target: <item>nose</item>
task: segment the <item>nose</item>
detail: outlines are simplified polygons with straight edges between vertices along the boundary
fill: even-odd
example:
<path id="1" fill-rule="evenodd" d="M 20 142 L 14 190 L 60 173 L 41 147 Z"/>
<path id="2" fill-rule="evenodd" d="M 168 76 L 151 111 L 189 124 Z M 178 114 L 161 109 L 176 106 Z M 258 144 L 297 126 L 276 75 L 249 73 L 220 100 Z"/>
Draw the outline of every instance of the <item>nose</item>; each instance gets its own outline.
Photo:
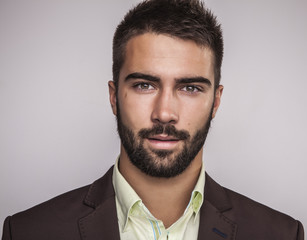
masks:
<path id="1" fill-rule="evenodd" d="M 178 100 L 177 100 L 175 95 L 174 94 L 170 89 L 170 91 L 164 90 L 166 91 L 162 91 L 158 94 L 157 95 L 155 100 L 151 118 L 154 123 L 169 124 L 173 124 L 177 123 L 179 119 L 178 110 Z"/>

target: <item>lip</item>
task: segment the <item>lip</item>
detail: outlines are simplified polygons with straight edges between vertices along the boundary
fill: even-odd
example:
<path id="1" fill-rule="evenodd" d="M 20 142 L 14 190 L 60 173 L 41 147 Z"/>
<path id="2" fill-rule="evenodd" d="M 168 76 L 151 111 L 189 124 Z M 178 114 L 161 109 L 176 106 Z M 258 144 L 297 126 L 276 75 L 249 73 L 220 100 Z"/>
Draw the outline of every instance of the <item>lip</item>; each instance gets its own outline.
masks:
<path id="1" fill-rule="evenodd" d="M 157 135 L 147 138 L 147 139 L 151 147 L 155 149 L 164 150 L 171 150 L 175 148 L 178 144 L 180 141 L 180 140 L 174 137 L 165 135 Z"/>

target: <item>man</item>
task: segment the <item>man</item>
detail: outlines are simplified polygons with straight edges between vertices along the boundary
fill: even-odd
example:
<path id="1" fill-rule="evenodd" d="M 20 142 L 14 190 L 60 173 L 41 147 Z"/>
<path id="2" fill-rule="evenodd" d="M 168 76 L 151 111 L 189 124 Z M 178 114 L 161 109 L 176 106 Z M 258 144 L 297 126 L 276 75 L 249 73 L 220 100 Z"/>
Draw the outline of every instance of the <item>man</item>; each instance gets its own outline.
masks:
<path id="1" fill-rule="evenodd" d="M 220 104 L 223 88 L 220 84 L 220 74 L 223 52 L 223 43 L 221 29 L 214 16 L 198 0 L 149 0 L 140 4 L 129 12 L 116 30 L 113 45 L 113 81 L 109 82 L 110 101 L 113 112 L 116 116 L 121 143 L 120 155 L 115 165 L 106 174 L 91 185 L 64 194 L 26 211 L 7 218 L 4 225 L 3 240 L 12 239 L 90 239 L 198 239 L 275 240 L 304 239 L 302 224 L 290 217 L 264 206 L 219 185 L 206 174 L 202 161 L 203 146 L 210 126 L 211 119 L 214 118 Z"/>

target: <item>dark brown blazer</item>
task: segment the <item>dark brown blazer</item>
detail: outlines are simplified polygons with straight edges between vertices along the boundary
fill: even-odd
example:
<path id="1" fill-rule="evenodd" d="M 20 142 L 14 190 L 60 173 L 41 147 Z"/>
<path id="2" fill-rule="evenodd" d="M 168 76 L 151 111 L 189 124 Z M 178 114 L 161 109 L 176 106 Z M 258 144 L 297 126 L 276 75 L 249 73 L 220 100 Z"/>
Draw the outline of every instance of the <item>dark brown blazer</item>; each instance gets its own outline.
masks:
<path id="1" fill-rule="evenodd" d="M 115 195 L 112 183 L 112 178 L 113 166 L 104 176 L 96 181 L 91 185 L 66 193 L 30 209 L 6 218 L 4 225 L 2 240 L 108 240 L 119 240 L 119 233 L 115 201 Z M 287 240 L 304 240 L 304 232 L 301 223 L 286 215 L 269 208 L 219 185 L 206 174 L 205 195 L 205 200 L 201 210 L 199 232 L 198 239 L 211 240 Z"/>

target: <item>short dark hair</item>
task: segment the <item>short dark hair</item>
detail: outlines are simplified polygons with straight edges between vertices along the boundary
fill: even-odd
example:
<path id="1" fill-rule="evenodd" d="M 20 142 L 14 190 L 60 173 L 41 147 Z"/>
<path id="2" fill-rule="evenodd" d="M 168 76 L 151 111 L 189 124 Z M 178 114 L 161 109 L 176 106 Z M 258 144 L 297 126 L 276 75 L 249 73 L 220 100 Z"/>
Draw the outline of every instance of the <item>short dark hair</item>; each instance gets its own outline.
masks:
<path id="1" fill-rule="evenodd" d="M 134 37 L 146 33 L 150 33 L 163 34 L 185 40 L 191 40 L 200 46 L 207 47 L 212 50 L 214 58 L 214 82 L 215 88 L 219 86 L 221 75 L 221 67 L 223 55 L 223 40 L 221 27 L 216 18 L 209 9 L 205 7 L 203 3 L 199 0 L 145 0 L 129 11 L 117 27 L 113 40 L 113 80 L 118 90 L 119 73 L 125 59 L 125 50 L 127 42 Z"/>

